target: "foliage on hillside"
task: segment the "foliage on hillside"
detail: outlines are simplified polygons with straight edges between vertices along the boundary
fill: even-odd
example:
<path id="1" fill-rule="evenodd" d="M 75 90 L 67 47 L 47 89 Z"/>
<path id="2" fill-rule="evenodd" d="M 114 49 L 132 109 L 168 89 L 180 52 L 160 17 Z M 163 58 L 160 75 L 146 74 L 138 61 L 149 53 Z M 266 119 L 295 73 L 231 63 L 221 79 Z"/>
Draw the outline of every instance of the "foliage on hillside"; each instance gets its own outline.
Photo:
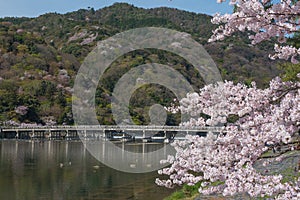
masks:
<path id="1" fill-rule="evenodd" d="M 60 124 L 72 124 L 71 102 L 72 88 L 76 73 L 85 57 L 96 45 L 97 41 L 103 40 L 122 31 L 134 28 L 151 26 L 168 28 L 189 33 L 194 39 L 202 44 L 215 61 L 224 79 L 240 82 L 248 82 L 255 80 L 259 86 L 263 86 L 273 77 L 279 73 L 275 62 L 268 59 L 268 54 L 272 49 L 271 44 L 265 43 L 257 47 L 253 47 L 247 44 L 246 35 L 239 35 L 221 42 L 207 44 L 207 40 L 215 26 L 210 23 L 211 16 L 187 12 L 169 8 L 142 9 L 123 3 L 118 3 L 111 6 L 98 10 L 92 8 L 80 10 L 66 14 L 48 13 L 35 18 L 0 18 L 0 121 L 8 123 L 18 122 L 23 123 Z M 149 49 L 129 53 L 116 60 L 105 73 L 99 84 L 98 90 L 96 94 L 96 108 L 98 119 L 101 123 L 110 124 L 114 123 L 111 113 L 110 98 L 114 85 L 122 75 L 132 68 L 141 64 L 154 62 L 171 65 L 188 79 L 195 89 L 199 88 L 204 85 L 201 77 L 187 61 L 175 55 L 162 51 Z M 162 103 L 167 106 L 173 98 L 170 92 L 154 84 L 140 89 L 131 99 L 132 105 L 130 111 L 135 122 L 139 124 L 149 124 L 148 110 L 153 103 Z M 168 124 L 178 124 L 178 116 L 168 116 Z"/>

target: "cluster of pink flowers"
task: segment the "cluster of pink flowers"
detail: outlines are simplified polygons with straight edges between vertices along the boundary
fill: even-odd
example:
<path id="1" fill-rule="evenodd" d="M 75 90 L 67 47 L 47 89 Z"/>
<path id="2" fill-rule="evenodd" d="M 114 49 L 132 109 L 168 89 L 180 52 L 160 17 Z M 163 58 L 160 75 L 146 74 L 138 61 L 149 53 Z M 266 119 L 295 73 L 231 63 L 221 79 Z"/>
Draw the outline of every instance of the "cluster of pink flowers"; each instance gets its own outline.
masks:
<path id="1" fill-rule="evenodd" d="M 29 108 L 26 106 L 22 105 L 20 106 L 19 106 L 15 108 L 15 112 L 21 115 L 26 115 L 28 112 Z"/>
<path id="2" fill-rule="evenodd" d="M 224 195 L 234 195 L 238 193 L 247 193 L 251 196 L 272 197 L 279 199 L 299 199 L 300 193 L 300 180 L 282 183 L 282 175 L 265 175 L 258 172 L 254 168 L 254 163 L 262 157 L 262 154 L 279 146 L 287 146 L 287 150 L 292 150 L 296 147 L 292 145 L 293 137 L 299 134 L 300 120 L 300 82 L 284 82 L 278 77 L 270 81 L 270 86 L 266 89 L 258 89 L 253 82 L 251 87 L 241 84 L 235 84 L 229 81 L 222 83 L 208 85 L 201 89 L 199 93 L 188 94 L 186 98 L 182 99 L 178 108 L 174 108 L 174 112 L 180 110 L 180 112 L 189 114 L 192 118 L 188 121 L 183 123 L 184 126 L 221 126 L 221 132 L 217 134 L 211 132 L 205 137 L 194 136 L 188 135 L 184 141 L 176 141 L 172 144 L 176 150 L 176 156 L 169 156 L 167 160 L 161 161 L 165 163 L 170 163 L 170 167 L 159 170 L 159 174 L 164 174 L 169 176 L 169 180 L 163 180 L 157 179 L 156 184 L 172 188 L 175 185 L 187 184 L 192 185 L 200 181 L 202 182 L 199 192 L 205 194 L 221 193 Z M 275 158 L 271 158 L 266 164 L 273 162 Z M 300 73 L 298 77 L 300 80 Z"/>
<path id="3" fill-rule="evenodd" d="M 234 13 L 221 15 L 222 14 L 216 14 L 211 21 L 215 24 L 219 24 L 219 27 L 214 31 L 212 36 L 209 41 L 221 40 L 228 36 L 229 36 L 238 31 L 249 31 L 253 33 L 250 38 L 254 44 L 273 38 L 277 38 L 278 43 L 282 44 L 286 43 L 286 37 L 290 36 L 299 31 L 300 1 L 284 0 L 279 1 L 265 0 L 230 0 L 230 4 L 234 5 L 236 9 Z M 276 53 L 274 55 L 270 55 L 270 58 L 275 59 L 275 58 L 286 59 L 286 60 L 290 58 L 293 63 L 298 63 L 296 57 L 300 55 L 300 49 L 289 45 L 279 46 L 277 43 L 274 48 Z M 225 2 L 225 0 L 218 0 L 219 3 Z"/>

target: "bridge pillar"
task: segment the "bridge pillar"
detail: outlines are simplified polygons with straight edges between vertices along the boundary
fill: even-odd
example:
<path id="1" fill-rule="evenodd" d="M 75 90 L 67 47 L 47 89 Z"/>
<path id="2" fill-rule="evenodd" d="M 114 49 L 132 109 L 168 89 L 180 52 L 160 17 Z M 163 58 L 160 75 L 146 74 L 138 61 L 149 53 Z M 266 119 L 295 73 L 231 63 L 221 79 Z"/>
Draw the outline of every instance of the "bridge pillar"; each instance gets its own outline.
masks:
<path id="1" fill-rule="evenodd" d="M 145 150 L 146 144 L 144 143 L 142 143 L 142 156 L 144 161 L 145 155 Z"/>
<path id="2" fill-rule="evenodd" d="M 87 130 L 85 128 L 84 133 L 84 137 L 86 140 L 87 136 Z"/>
<path id="3" fill-rule="evenodd" d="M 20 134 L 18 128 L 16 131 L 16 137 L 15 135 L 16 139 L 20 139 Z"/>
<path id="4" fill-rule="evenodd" d="M 105 129 L 103 127 L 102 137 L 104 141 L 106 137 L 105 134 Z"/>
<path id="5" fill-rule="evenodd" d="M 105 157 L 105 152 L 106 154 L 105 150 L 106 142 L 103 142 L 102 145 L 102 159 L 106 158 Z M 85 149 L 85 148 L 84 147 L 84 149 Z"/>
<path id="6" fill-rule="evenodd" d="M 143 138 L 145 138 L 145 129 L 143 129 Z"/>
<path id="7" fill-rule="evenodd" d="M 35 138 L 35 132 L 33 128 L 32 132 L 31 139 Z"/>
<path id="8" fill-rule="evenodd" d="M 49 135 L 48 137 L 51 141 L 52 137 L 51 130 L 49 130 Z"/>
<path id="9" fill-rule="evenodd" d="M 66 133 L 65 139 L 67 140 L 70 140 L 71 138 L 71 136 L 69 134 L 69 130 L 67 128 Z"/>

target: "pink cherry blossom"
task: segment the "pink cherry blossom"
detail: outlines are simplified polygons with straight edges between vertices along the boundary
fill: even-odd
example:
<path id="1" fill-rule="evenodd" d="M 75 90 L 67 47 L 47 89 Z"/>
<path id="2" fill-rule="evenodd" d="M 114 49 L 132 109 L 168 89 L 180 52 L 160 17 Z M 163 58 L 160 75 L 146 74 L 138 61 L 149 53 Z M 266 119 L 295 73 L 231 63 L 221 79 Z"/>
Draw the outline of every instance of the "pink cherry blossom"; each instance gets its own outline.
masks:
<path id="1" fill-rule="evenodd" d="M 277 38 L 277 42 L 281 44 L 281 46 L 277 44 L 274 45 L 275 54 L 270 56 L 270 58 L 275 59 L 277 58 L 286 60 L 290 58 L 292 63 L 298 63 L 297 58 L 300 54 L 300 49 L 286 44 L 286 37 L 291 36 L 299 31 L 300 26 L 299 22 L 300 10 L 300 1 L 283 0 L 279 1 L 269 0 L 229 0 L 230 4 L 235 6 L 235 12 L 231 14 L 226 14 L 222 15 L 218 13 L 212 18 L 212 23 L 220 25 L 217 29 L 213 31 L 213 34 L 209 40 L 210 42 L 223 39 L 227 36 L 229 36 L 238 31 L 250 31 L 251 35 L 249 37 L 254 45 L 255 44 L 273 38 Z M 225 2 L 225 0 L 216 0 L 219 3 Z"/>
<path id="2" fill-rule="evenodd" d="M 26 115 L 28 112 L 29 108 L 26 106 L 22 105 L 20 106 L 19 106 L 15 108 L 15 112 L 21 115 Z"/>
<path id="3" fill-rule="evenodd" d="M 270 150 L 277 151 L 281 147 L 291 151 L 296 148 L 292 139 L 299 134 L 300 120 L 300 82 L 284 82 L 278 77 L 271 81 L 269 87 L 265 89 L 259 89 L 253 82 L 251 87 L 241 84 L 235 84 L 230 81 L 205 86 L 197 93 L 188 94 L 186 98 L 182 99 L 179 107 L 168 109 L 190 114 L 191 120 L 182 123 L 183 126 L 220 126 L 221 131 L 217 133 L 209 132 L 206 137 L 187 135 L 185 141 L 174 141 L 173 145 L 177 155 L 168 157 L 163 163 L 170 163 L 169 167 L 159 170 L 159 174 L 167 175 L 170 179 L 166 180 L 157 179 L 156 183 L 162 186 L 171 187 L 184 184 L 193 185 L 201 181 L 199 192 L 203 194 L 221 193 L 225 196 L 241 193 L 247 193 L 253 197 L 271 197 L 275 199 L 299 199 L 300 193 L 300 179 L 283 183 L 281 174 L 269 175 L 261 174 L 254 168 L 254 164 L 261 159 L 263 154 Z M 281 157 L 265 159 L 264 166 L 281 159 Z"/>

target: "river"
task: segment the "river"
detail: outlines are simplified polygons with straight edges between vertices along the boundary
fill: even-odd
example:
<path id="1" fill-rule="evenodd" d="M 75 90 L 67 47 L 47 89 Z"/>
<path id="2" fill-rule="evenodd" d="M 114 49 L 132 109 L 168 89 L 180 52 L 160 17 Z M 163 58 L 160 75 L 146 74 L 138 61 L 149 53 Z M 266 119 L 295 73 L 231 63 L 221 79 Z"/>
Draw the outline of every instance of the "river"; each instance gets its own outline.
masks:
<path id="1" fill-rule="evenodd" d="M 7 200 L 45 200 L 49 199 L 54 200 L 64 200 L 68 199 L 73 200 L 94 200 L 98 199 L 107 200 L 114 200 L 118 199 L 123 200 L 139 199 L 144 200 L 160 200 L 172 193 L 172 190 L 157 186 L 154 182 L 158 175 L 156 171 L 151 173 L 137 174 L 126 173 L 115 170 L 104 165 L 94 158 L 90 154 L 84 147 L 81 141 L 48 141 L 42 142 L 26 140 L 21 141 L 13 140 L 0 140 L 0 199 Z M 149 148 L 158 149 L 154 144 L 147 144 Z"/>

